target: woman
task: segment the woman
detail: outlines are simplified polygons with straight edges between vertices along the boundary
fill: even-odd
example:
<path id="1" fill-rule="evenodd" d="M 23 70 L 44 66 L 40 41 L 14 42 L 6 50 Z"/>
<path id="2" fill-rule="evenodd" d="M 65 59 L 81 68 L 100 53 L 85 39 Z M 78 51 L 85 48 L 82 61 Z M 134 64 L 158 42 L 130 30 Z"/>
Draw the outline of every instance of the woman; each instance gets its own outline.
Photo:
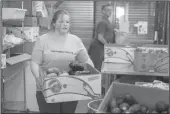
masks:
<path id="1" fill-rule="evenodd" d="M 63 70 L 68 71 L 69 69 L 69 64 L 70 62 L 75 60 L 82 63 L 87 63 L 93 66 L 93 64 L 90 58 L 89 57 L 87 52 L 81 40 L 81 39 L 74 35 L 69 33 L 70 23 L 70 19 L 69 15 L 66 11 L 62 10 L 59 10 L 54 13 L 51 24 L 53 29 L 49 32 L 43 35 L 39 38 L 37 40 L 32 53 L 31 69 L 36 80 L 37 89 L 36 96 L 40 112 L 41 113 L 74 113 L 77 105 L 77 101 L 70 102 L 56 103 L 52 103 L 48 104 L 45 100 L 41 91 L 41 82 L 42 84 L 41 77 L 41 73 L 39 73 L 40 69 L 46 70 L 51 67 L 56 67 Z"/>

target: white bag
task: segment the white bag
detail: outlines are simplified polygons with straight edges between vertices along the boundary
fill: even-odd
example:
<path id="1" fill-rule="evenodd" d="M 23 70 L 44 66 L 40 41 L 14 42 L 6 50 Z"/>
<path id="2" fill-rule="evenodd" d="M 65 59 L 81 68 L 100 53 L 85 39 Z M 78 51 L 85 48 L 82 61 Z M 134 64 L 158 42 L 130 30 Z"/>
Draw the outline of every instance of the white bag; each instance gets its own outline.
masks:
<path id="1" fill-rule="evenodd" d="M 116 43 L 119 44 L 123 45 L 128 44 L 128 40 L 127 42 L 128 37 L 128 33 L 122 32 L 116 32 Z"/>

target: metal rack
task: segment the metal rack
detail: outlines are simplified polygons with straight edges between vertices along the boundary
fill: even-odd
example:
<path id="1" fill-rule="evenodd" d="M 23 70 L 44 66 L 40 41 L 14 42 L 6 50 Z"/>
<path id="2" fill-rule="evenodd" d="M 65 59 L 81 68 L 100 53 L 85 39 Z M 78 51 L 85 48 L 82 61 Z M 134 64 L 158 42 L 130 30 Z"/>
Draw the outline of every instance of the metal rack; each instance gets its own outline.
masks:
<path id="1" fill-rule="evenodd" d="M 4 101 L 5 97 L 4 92 L 5 91 L 4 84 L 6 81 L 12 81 L 10 80 L 18 74 L 18 73 L 23 72 L 23 76 L 24 90 L 24 110 L 22 111 L 18 111 L 17 109 L 17 112 L 28 112 L 28 110 L 26 104 L 26 92 L 25 77 L 25 67 L 20 68 L 22 69 L 18 69 L 20 70 L 14 73 L 16 74 L 14 74 L 7 79 L 5 81 L 3 75 L 3 70 L 1 70 L 1 84 L 2 88 L 1 86 L 2 91 L 1 94 L 2 92 L 1 96 L 2 100 L 1 104 L 2 102 L 1 108 L 2 112 L 10 111 L 14 111 L 16 110 L 5 109 L 4 107 L 5 99 Z M 4 20 L 2 18 L 2 9 L 3 5 L 1 1 L 0 4 L 1 4 L 0 8 L 1 14 L 0 13 L 1 17 L 1 21 L 0 19 L 1 23 L 0 27 L 2 28 L 3 26 Z M 22 32 L 24 29 L 24 18 L 23 20 L 19 20 L 22 21 Z M 2 47 L 2 35 L 0 35 L 1 36 L 0 41 L 1 45 L 0 43 L 1 47 Z M 24 46 L 22 46 L 22 54 L 24 51 Z M 22 10 L 24 7 L 23 1 L 22 0 Z M 1 50 L 0 53 L 1 55 L 3 52 L 3 50 Z M 9 49 L 6 50 L 10 51 L 10 47 Z M 22 45 L 21 43 L 20 45 Z M 2 49 L 4 48 L 0 48 Z"/>

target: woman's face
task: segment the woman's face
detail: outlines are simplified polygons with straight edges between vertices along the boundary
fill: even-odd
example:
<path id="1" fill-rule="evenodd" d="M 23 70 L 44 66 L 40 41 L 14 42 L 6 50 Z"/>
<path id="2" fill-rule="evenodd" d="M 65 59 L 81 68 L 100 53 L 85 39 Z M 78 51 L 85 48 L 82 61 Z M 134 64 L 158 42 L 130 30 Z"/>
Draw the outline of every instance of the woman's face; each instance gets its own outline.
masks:
<path id="1" fill-rule="evenodd" d="M 59 16 L 58 20 L 56 20 L 55 27 L 56 30 L 63 34 L 64 33 L 68 33 L 70 26 L 70 20 L 69 15 L 65 14 L 63 14 Z"/>

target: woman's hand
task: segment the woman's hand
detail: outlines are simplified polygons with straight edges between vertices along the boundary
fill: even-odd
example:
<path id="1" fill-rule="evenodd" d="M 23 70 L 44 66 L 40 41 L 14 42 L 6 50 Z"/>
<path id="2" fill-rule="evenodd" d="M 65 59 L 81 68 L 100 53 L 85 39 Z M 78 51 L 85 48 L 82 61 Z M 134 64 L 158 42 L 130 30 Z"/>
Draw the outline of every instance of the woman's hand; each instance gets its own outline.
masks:
<path id="1" fill-rule="evenodd" d="M 90 58 L 89 57 L 87 51 L 83 49 L 83 50 L 80 51 L 76 57 L 76 61 L 80 62 L 81 63 L 87 63 L 93 67 L 94 67 L 94 65 Z"/>
<path id="2" fill-rule="evenodd" d="M 32 61 L 31 60 L 30 68 L 31 66 L 31 70 L 34 76 L 36 81 L 36 86 L 37 84 L 38 88 L 42 88 L 43 79 L 40 75 L 42 74 L 42 70 L 40 68 L 38 64 Z"/>

